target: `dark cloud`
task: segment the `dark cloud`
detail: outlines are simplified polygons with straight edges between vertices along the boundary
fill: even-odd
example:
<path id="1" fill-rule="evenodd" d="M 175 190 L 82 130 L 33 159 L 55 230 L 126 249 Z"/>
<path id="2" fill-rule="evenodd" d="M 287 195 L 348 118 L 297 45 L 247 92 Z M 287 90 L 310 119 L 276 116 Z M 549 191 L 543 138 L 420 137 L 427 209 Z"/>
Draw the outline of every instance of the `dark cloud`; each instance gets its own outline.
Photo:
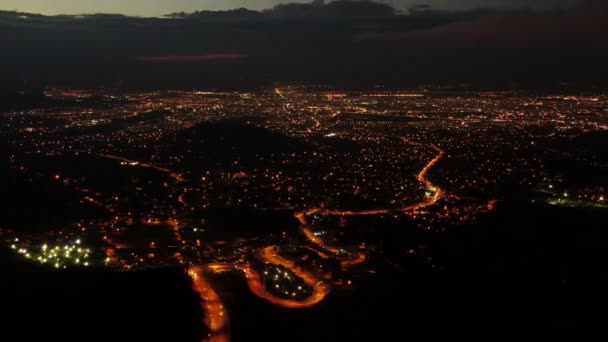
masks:
<path id="1" fill-rule="evenodd" d="M 588 2 L 583 6 L 567 12 L 562 11 L 542 13 L 520 12 L 498 13 L 478 17 L 470 20 L 451 23 L 427 30 L 415 32 L 368 32 L 357 37 L 376 49 L 381 49 L 391 54 L 400 56 L 401 60 L 394 67 L 409 71 L 412 77 L 425 78 L 420 75 L 426 72 L 445 75 L 444 80 L 455 79 L 534 82 L 577 80 L 582 80 L 600 84 L 607 73 L 608 47 L 608 11 L 605 3 Z M 407 68 L 408 64 L 416 68 Z"/>
<path id="2" fill-rule="evenodd" d="M 365 19 L 393 17 L 398 14 L 398 10 L 387 4 L 368 1 L 341 0 L 330 2 L 316 1 L 309 3 L 287 3 L 279 4 L 269 9 L 261 11 L 255 11 L 244 8 L 222 11 L 198 11 L 191 13 L 185 13 L 183 12 L 170 14 L 168 17 L 172 17 L 205 20 L 253 20 L 292 19 L 314 20 L 325 19 Z"/>
<path id="3" fill-rule="evenodd" d="M 247 86 L 265 82 L 291 80 L 341 82 L 347 84 L 411 84 L 423 82 L 458 82 L 467 81 L 497 83 L 515 81 L 524 83 L 569 81 L 596 82 L 606 80 L 608 54 L 606 5 L 604 1 L 588 1 L 583 5 L 567 10 L 541 12 L 487 9 L 454 12 L 422 6 L 408 13 L 398 13 L 387 5 L 367 2 L 340 1 L 321 5 L 284 5 L 262 12 L 243 9 L 228 11 L 206 11 L 189 14 L 176 14 L 169 18 L 137 18 L 109 15 L 47 17 L 22 13 L 0 12 L 0 39 L 3 45 L 2 82 L 10 84 L 32 83 L 147 87 L 204 87 L 217 84 Z"/>
<path id="4" fill-rule="evenodd" d="M 545 10 L 559 8 L 567 8 L 577 6 L 586 0 L 498 0 L 425 0 L 391 0 L 387 1 L 397 7 L 408 8 L 414 4 L 427 4 L 437 9 L 466 10 L 477 8 L 513 9 L 520 9 L 525 8 L 539 10 Z"/>
<path id="5" fill-rule="evenodd" d="M 160 56 L 136 56 L 135 60 L 142 62 L 167 63 L 189 63 L 200 62 L 228 60 L 232 60 L 243 59 L 249 56 L 245 54 L 237 54 L 233 53 L 231 54 L 219 54 L 197 55 L 182 55 Z"/>
<path id="6" fill-rule="evenodd" d="M 164 0 L 130 0 L 126 1 L 110 0 L 83 0 L 79 1 L 71 0 L 1 0 L 0 8 L 11 9 L 17 9 L 30 12 L 53 13 L 64 11 L 73 14 L 105 12 L 103 13 L 119 13 L 135 15 L 161 16 L 168 13 L 180 11 L 192 12 L 196 10 L 227 10 L 242 7 L 259 10 L 270 8 L 276 4 L 290 1 L 297 3 L 327 3 L 331 1 L 313 0 L 174 0 L 170 1 Z M 445 10 L 468 10 L 473 8 L 488 7 L 502 9 L 525 8 L 544 9 L 559 7 L 570 6 L 581 1 L 578 0 L 377 0 L 381 2 L 402 10 L 407 10 L 410 6 L 420 4 L 428 4 L 435 8 Z"/>

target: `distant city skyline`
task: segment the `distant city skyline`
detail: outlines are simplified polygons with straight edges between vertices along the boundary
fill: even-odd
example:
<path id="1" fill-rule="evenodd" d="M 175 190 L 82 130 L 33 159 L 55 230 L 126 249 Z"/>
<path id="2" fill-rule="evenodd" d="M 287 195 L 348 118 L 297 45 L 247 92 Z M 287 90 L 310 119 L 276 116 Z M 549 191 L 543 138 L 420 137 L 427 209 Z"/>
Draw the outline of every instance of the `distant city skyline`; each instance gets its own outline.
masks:
<path id="1" fill-rule="evenodd" d="M 190 12 L 198 10 L 224 10 L 244 7 L 257 10 L 266 9 L 281 3 L 310 3 L 310 0 L 292 0 L 288 1 L 280 0 L 175 0 L 171 1 L 161 0 L 132 0 L 128 1 L 116 0 L 92 0 L 88 1 L 78 0 L 1 0 L 0 5 L 0 10 L 29 12 L 49 15 L 64 14 L 113 13 L 141 16 L 160 16 L 175 12 Z M 525 7 L 538 9 L 571 6 L 581 2 L 581 0 L 540 0 L 536 1 L 522 0 L 463 0 L 459 1 L 441 0 L 385 0 L 376 2 L 386 3 L 402 10 L 417 4 L 427 4 L 438 9 L 463 10 L 479 7 L 506 8 L 521 8 Z"/>

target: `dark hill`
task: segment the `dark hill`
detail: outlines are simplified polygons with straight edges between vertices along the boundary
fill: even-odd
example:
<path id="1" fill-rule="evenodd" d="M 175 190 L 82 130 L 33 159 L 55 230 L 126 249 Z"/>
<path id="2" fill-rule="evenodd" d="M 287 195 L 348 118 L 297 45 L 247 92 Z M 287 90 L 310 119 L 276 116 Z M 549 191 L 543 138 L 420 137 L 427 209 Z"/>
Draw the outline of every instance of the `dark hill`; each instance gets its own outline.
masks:
<path id="1" fill-rule="evenodd" d="M 270 162 L 272 157 L 274 161 L 279 160 L 281 156 L 311 149 L 305 143 L 278 133 L 273 132 L 262 127 L 231 121 L 223 121 L 215 123 L 204 122 L 184 131 L 179 132 L 173 136 L 169 137 L 167 152 L 174 155 L 184 155 L 184 165 L 191 169 L 195 169 L 203 167 L 225 167 L 237 163 L 241 166 L 260 166 Z"/>
<path id="2" fill-rule="evenodd" d="M 574 138 L 572 142 L 574 148 L 586 151 L 586 152 L 594 154 L 597 157 L 604 162 L 608 162 L 608 131 L 598 131 L 586 133 L 581 135 Z"/>
<path id="3" fill-rule="evenodd" d="M 0 309 L 3 319 L 2 341 L 128 341 L 157 340 L 159 336 L 171 336 L 171 341 L 200 341 L 207 331 L 201 319 L 200 297 L 191 289 L 190 280 L 181 268 L 156 269 L 139 272 L 117 272 L 101 269 L 69 269 L 61 271 L 51 270 L 16 259 L 10 250 L 0 247 L 0 265 L 7 280 L 1 287 L 4 293 L 10 293 L 11 299 L 4 302 Z"/>

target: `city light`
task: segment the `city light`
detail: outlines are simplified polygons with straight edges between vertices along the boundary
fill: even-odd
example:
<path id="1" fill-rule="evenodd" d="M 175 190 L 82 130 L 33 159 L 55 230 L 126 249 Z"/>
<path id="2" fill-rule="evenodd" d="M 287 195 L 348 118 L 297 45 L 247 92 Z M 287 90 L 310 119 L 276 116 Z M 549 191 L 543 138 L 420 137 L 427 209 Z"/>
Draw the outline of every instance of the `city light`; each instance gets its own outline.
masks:
<path id="1" fill-rule="evenodd" d="M 229 338 L 228 314 L 214 285 L 239 276 L 254 295 L 274 305 L 292 309 L 310 308 L 322 302 L 333 289 L 345 293 L 375 277 L 378 261 L 400 272 L 410 272 L 409 265 L 441 273 L 450 261 L 441 255 L 442 238 L 477 227 L 493 217 L 487 213 L 508 209 L 512 189 L 523 189 L 519 199 L 533 211 L 545 204 L 567 208 L 605 208 L 606 186 L 589 178 L 572 180 L 566 170 L 572 161 L 591 169 L 600 164 L 590 150 L 584 155 L 563 147 L 579 134 L 602 132 L 608 127 L 602 111 L 608 96 L 551 96 L 522 92 L 481 91 L 453 92 L 444 89 L 394 90 L 383 88 L 350 91 L 314 86 L 293 84 L 255 91 L 207 92 L 179 90 L 123 93 L 113 90 L 82 90 L 48 89 L 57 103 L 71 104 L 58 109 L 32 109 L 3 113 L 11 146 L 20 147 L 10 169 L 25 180 L 52 185 L 54 191 L 69 194 L 67 202 L 76 214 L 63 224 L 48 223 L 48 229 L 39 233 L 19 233 L 18 239 L 12 229 L 0 236 L 18 257 L 58 270 L 104 267 L 126 272 L 168 267 L 185 269 L 199 297 L 211 340 Z M 95 107 L 82 100 L 91 97 L 100 102 Z M 62 125 L 43 124 L 60 120 Z"/>
<path id="2" fill-rule="evenodd" d="M 41 264 L 51 263 L 53 267 L 58 268 L 76 267 L 83 265 L 82 259 L 89 259 L 92 254 L 91 248 L 77 247 L 81 244 L 81 239 L 76 239 L 73 244 L 64 244 L 52 245 L 48 243 L 43 243 L 43 244 L 29 252 L 27 248 L 19 247 L 15 244 L 11 245 L 12 250 L 17 250 L 17 253 L 23 255 L 24 258 L 36 261 Z M 84 262 L 84 266 L 90 266 L 90 261 Z M 110 260 L 106 259 L 106 265 Z M 14 240 L 19 241 L 19 239 Z"/>

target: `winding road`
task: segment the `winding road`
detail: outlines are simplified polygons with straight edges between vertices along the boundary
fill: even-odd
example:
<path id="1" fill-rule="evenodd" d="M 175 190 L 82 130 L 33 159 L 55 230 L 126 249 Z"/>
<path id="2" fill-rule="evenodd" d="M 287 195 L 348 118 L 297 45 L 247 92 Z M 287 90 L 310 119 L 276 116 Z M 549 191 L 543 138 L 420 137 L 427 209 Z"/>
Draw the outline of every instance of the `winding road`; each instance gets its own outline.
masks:
<path id="1" fill-rule="evenodd" d="M 193 266 L 188 269 L 187 273 L 191 279 L 193 288 L 201 298 L 201 306 L 205 315 L 203 321 L 210 331 L 209 336 L 202 341 L 207 342 L 226 342 L 230 340 L 229 327 L 229 320 L 227 311 L 219 296 L 215 291 L 206 277 L 206 272 L 219 273 L 228 272 L 234 270 L 239 270 L 243 272 L 250 291 L 257 296 L 279 306 L 287 308 L 306 308 L 311 307 L 321 302 L 330 291 L 330 287 L 310 273 L 297 266 L 292 262 L 281 257 L 277 253 L 278 246 L 268 246 L 261 250 L 259 256 L 262 261 L 282 266 L 290 270 L 299 277 L 303 279 L 304 283 L 311 287 L 313 291 L 309 297 L 300 300 L 280 298 L 273 295 L 266 290 L 258 272 L 248 265 L 244 264 L 238 264 L 234 265 L 221 263 L 215 263 L 202 266 Z"/>
<path id="2" fill-rule="evenodd" d="M 357 211 L 348 211 L 330 210 L 319 208 L 313 208 L 308 210 L 295 213 L 294 216 L 300 223 L 300 230 L 308 239 L 311 242 L 324 250 L 334 254 L 340 254 L 340 249 L 329 245 L 313 233 L 306 217 L 314 214 L 327 215 L 350 216 L 368 216 L 389 214 L 395 212 L 412 213 L 416 213 L 420 210 L 434 205 L 445 196 L 444 190 L 432 183 L 427 177 L 430 170 L 442 159 L 445 154 L 445 150 L 433 145 L 431 147 L 437 152 L 436 156 L 424 166 L 422 170 L 417 175 L 417 180 L 434 193 L 432 196 L 418 203 L 402 208 L 393 208 L 369 210 Z M 346 260 L 341 262 L 342 266 L 346 267 L 358 264 L 365 261 L 365 255 L 362 253 L 358 253 L 358 257 L 353 260 Z M 421 144 L 402 137 L 401 140 L 406 143 L 415 146 L 420 146 Z"/>
<path id="3" fill-rule="evenodd" d="M 258 255 L 261 260 L 267 263 L 279 265 L 288 269 L 299 277 L 309 286 L 313 289 L 313 293 L 306 299 L 288 299 L 276 297 L 266 290 L 260 276 L 253 268 L 246 264 L 231 265 L 227 264 L 210 264 L 203 266 L 194 266 L 188 269 L 188 274 L 192 280 L 194 289 L 199 293 L 205 316 L 204 321 L 211 332 L 210 336 L 203 341 L 212 342 L 223 342 L 229 340 L 228 323 L 228 314 L 219 296 L 213 289 L 205 277 L 205 271 L 219 273 L 237 269 L 243 272 L 250 291 L 259 297 L 279 306 L 287 308 L 306 308 L 314 306 L 323 300 L 330 293 L 330 287 L 314 275 L 299 267 L 294 262 L 281 257 L 278 253 L 278 247 L 273 245 L 261 249 Z M 445 196 L 445 192 L 427 179 L 427 173 L 445 156 L 445 151 L 436 146 L 432 145 L 437 154 L 432 160 L 427 163 L 417 175 L 417 180 L 433 193 L 432 196 L 426 196 L 421 202 L 402 208 L 393 208 L 356 211 L 343 211 L 314 208 L 292 214 L 300 223 L 300 231 L 312 243 L 324 251 L 336 255 L 341 255 L 342 251 L 338 248 L 330 245 L 314 234 L 306 218 L 313 214 L 347 216 L 382 215 L 396 212 L 411 213 L 416 213 L 423 209 L 434 205 Z M 358 252 L 356 258 L 341 261 L 342 267 L 347 267 L 365 262 L 365 254 Z M 422 145 L 405 138 L 401 138 L 403 142 L 415 146 Z M 316 251 L 322 258 L 328 255 L 320 251 Z"/>
<path id="4" fill-rule="evenodd" d="M 168 169 L 160 167 L 147 163 L 134 160 L 127 159 L 122 157 L 108 154 L 96 154 L 97 156 L 108 159 L 119 161 L 130 165 L 139 167 L 152 169 L 166 174 L 171 178 L 178 183 L 184 182 L 186 180 L 182 176 Z"/>
<path id="5" fill-rule="evenodd" d="M 278 246 L 269 246 L 264 248 L 260 252 L 260 258 L 264 262 L 282 266 L 288 269 L 303 280 L 306 285 L 310 286 L 313 290 L 311 296 L 300 300 L 279 298 L 269 293 L 264 287 L 259 274 L 254 270 L 247 266 L 237 266 L 237 268 L 244 272 L 249 288 L 255 295 L 268 301 L 276 305 L 287 308 L 304 308 L 311 307 L 321 302 L 330 291 L 330 286 L 321 281 L 312 274 L 295 265 L 295 263 L 279 256 L 277 252 Z"/>

